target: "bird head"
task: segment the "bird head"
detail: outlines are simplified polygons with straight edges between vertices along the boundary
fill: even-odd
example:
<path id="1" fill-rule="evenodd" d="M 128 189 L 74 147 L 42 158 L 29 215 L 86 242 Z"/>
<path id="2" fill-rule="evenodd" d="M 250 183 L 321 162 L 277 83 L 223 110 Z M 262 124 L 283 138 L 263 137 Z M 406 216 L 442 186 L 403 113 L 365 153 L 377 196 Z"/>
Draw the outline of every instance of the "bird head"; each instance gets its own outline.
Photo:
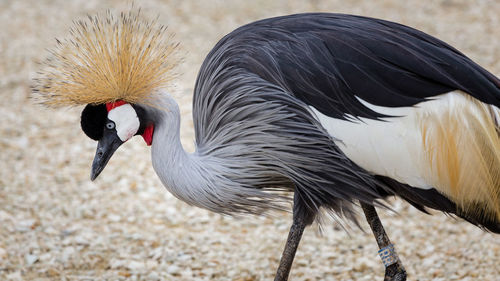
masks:
<path id="1" fill-rule="evenodd" d="M 94 180 L 101 173 L 116 150 L 124 143 L 136 135 L 142 135 L 147 145 L 152 145 L 154 124 L 145 118 L 144 110 L 139 106 L 120 101 L 97 105 L 88 104 L 82 112 L 81 119 L 81 125 L 82 129 L 87 136 L 92 139 L 98 141 L 96 153 L 92 164 L 91 173 L 91 180 Z"/>
<path id="2" fill-rule="evenodd" d="M 140 10 L 132 11 L 115 16 L 109 11 L 105 14 L 100 14 L 75 21 L 68 38 L 56 39 L 56 47 L 50 51 L 50 56 L 41 64 L 42 68 L 34 79 L 33 96 L 43 104 L 54 107 L 65 106 L 85 105 L 81 118 L 81 126 L 86 135 L 99 142 L 92 166 L 91 179 L 94 180 L 104 168 L 113 154 L 122 144 L 135 135 L 142 135 L 148 144 L 152 143 L 153 124 L 145 118 L 144 106 L 156 106 L 161 93 L 175 76 L 172 71 L 179 61 L 176 52 L 178 45 L 167 31 L 165 26 L 160 24 L 155 20 L 147 20 L 141 15 Z"/>

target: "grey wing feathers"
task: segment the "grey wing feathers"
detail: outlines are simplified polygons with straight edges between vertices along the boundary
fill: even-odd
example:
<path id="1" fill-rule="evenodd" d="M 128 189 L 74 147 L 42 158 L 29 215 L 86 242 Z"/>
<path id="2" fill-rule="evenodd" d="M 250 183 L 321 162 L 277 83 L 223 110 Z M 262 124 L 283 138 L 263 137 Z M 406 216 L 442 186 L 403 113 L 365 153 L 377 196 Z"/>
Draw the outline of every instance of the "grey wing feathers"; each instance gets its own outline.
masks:
<path id="1" fill-rule="evenodd" d="M 233 65 L 231 53 L 235 51 L 232 45 L 221 47 L 205 61 L 196 86 L 193 109 L 198 153 L 220 159 L 221 164 L 231 171 L 232 182 L 238 184 L 233 188 L 253 188 L 268 193 L 284 191 L 293 191 L 298 194 L 311 212 L 315 212 L 322 206 L 334 210 L 338 213 L 353 218 L 352 214 L 351 203 L 357 200 L 372 202 L 379 197 L 376 181 L 342 154 L 307 109 L 307 105 L 291 95 L 284 89 L 246 70 Z M 254 213 L 264 211 L 250 208 Z"/>

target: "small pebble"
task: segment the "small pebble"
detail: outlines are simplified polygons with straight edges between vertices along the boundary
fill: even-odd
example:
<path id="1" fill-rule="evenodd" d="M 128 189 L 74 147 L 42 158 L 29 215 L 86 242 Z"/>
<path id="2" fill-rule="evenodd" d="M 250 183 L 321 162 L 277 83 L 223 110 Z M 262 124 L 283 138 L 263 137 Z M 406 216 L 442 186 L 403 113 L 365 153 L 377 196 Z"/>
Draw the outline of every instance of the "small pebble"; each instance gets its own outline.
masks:
<path id="1" fill-rule="evenodd" d="M 25 258 L 26 265 L 29 266 L 33 265 L 33 264 L 39 260 L 39 257 L 36 255 L 26 254 L 24 258 Z"/>
<path id="2" fill-rule="evenodd" d="M 175 274 L 179 273 L 180 269 L 178 266 L 175 265 L 171 265 L 167 267 L 167 273 L 171 274 Z"/>
<path id="3" fill-rule="evenodd" d="M 1 263 L 3 259 L 4 261 L 7 257 L 7 252 L 4 248 L 0 247 L 0 261 Z"/>
<path id="4" fill-rule="evenodd" d="M 154 281 L 161 280 L 160 275 L 157 273 L 153 271 L 154 272 L 150 272 L 147 276 L 147 280 L 150 281 Z"/>
<path id="5" fill-rule="evenodd" d="M 136 271 L 142 271 L 146 268 L 144 262 L 136 261 L 128 261 L 126 266 L 129 270 Z"/>

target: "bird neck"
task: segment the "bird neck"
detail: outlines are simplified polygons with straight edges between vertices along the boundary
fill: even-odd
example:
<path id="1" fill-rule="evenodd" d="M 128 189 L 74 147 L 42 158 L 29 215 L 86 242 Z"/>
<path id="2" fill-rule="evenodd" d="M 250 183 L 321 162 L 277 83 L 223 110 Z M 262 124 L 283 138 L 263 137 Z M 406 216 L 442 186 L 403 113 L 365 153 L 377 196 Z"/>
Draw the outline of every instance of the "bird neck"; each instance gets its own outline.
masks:
<path id="1" fill-rule="evenodd" d="M 158 155 L 168 156 L 164 153 L 166 153 L 170 156 L 176 156 L 181 157 L 181 155 L 187 155 L 180 141 L 180 113 L 178 105 L 171 96 L 167 96 L 160 101 L 155 103 L 155 108 L 151 107 L 148 114 L 154 123 L 154 130 L 152 146 L 152 150 L 153 156 Z"/>
<path id="2" fill-rule="evenodd" d="M 203 161 L 204 156 L 197 152 L 193 153 L 189 153 L 184 150 L 180 140 L 180 113 L 178 105 L 171 96 L 167 96 L 152 107 L 148 107 L 149 115 L 154 123 L 154 131 L 151 149 L 153 168 L 164 185 L 173 195 L 189 204 L 213 210 L 210 204 L 212 195 L 205 191 L 210 190 L 208 177 L 211 175 L 206 171 L 209 164 Z"/>
<path id="3" fill-rule="evenodd" d="M 280 186 L 285 184 L 270 175 L 266 169 L 256 169 L 252 163 L 245 163 L 249 166 L 248 170 L 241 162 L 241 159 L 232 147 L 227 148 L 216 144 L 206 145 L 202 148 L 197 148 L 194 153 L 187 153 L 182 146 L 180 139 L 180 114 L 178 106 L 172 97 L 168 96 L 160 101 L 156 102 L 154 107 L 147 107 L 147 115 L 154 124 L 154 130 L 152 146 L 152 158 L 153 168 L 164 185 L 173 195 L 191 205 L 197 206 L 214 212 L 227 214 L 242 213 L 256 213 L 261 214 L 269 209 L 282 209 L 283 200 L 277 195 L 254 188 L 252 184 L 258 181 L 258 186 L 270 185 L 275 184 Z M 256 174 L 256 170 L 266 171 L 262 174 Z M 244 151 L 246 147 L 241 147 L 240 151 Z"/>

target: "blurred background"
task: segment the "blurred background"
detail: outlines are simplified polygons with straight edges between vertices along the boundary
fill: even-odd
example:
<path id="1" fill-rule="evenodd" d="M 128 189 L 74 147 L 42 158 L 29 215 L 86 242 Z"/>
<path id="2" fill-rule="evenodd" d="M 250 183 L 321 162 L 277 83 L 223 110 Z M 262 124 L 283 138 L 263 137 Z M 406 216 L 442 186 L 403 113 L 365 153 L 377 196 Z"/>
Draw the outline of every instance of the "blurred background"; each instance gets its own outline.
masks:
<path id="1" fill-rule="evenodd" d="M 36 105 L 29 99 L 30 81 L 37 69 L 36 62 L 46 57 L 48 48 L 54 46 L 55 38 L 65 38 L 73 20 L 108 9 L 117 12 L 130 8 L 130 1 L 66 0 L 14 1 L 0 0 L 0 170 L 0 280 L 271 280 L 275 273 L 291 220 L 288 213 L 269 218 L 252 217 L 230 218 L 189 206 L 170 195 L 160 183 L 151 166 L 149 149 L 140 138 L 133 139 L 120 148 L 96 182 L 89 181 L 90 166 L 97 145 L 82 133 L 79 123 L 80 108 L 50 110 Z M 431 1 L 409 0 L 349 1 L 345 0 L 285 1 L 152 1 L 134 1 L 150 18 L 159 15 L 159 22 L 167 24 L 181 44 L 184 61 L 178 68 L 180 75 L 171 89 L 178 98 L 183 117 L 181 135 L 186 149 L 192 151 L 194 139 L 191 112 L 191 99 L 195 78 L 204 57 L 220 38 L 240 25 L 259 19 L 292 13 L 316 11 L 348 13 L 381 18 L 399 22 L 419 29 L 446 41 L 495 74 L 500 74 L 500 2 L 492 0 L 435 0 Z M 500 241 L 499 237 L 439 213 L 429 216 L 421 213 L 399 200 L 390 200 L 396 212 L 380 211 L 383 222 L 409 274 L 409 280 L 500 280 Z M 347 233 L 333 221 L 326 221 L 321 232 L 316 226 L 308 228 L 296 256 L 290 280 L 383 280 L 383 269 L 373 236 L 361 216 L 363 231 L 353 226 Z"/>

